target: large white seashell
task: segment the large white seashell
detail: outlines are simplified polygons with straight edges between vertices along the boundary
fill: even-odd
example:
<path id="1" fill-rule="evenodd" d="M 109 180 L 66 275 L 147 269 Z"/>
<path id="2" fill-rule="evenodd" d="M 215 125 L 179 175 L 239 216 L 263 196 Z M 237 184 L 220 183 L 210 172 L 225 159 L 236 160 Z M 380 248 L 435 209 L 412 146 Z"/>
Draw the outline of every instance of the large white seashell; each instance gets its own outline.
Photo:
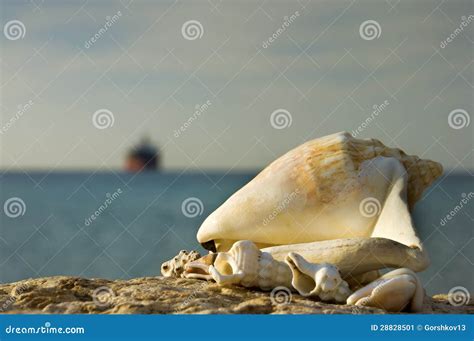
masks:
<path id="1" fill-rule="evenodd" d="M 401 150 L 384 146 L 380 141 L 373 139 L 355 139 L 349 133 L 343 132 L 310 141 L 292 150 L 272 163 L 244 187 L 233 195 L 204 221 L 197 234 L 198 241 L 204 245 L 214 244 L 217 251 L 226 251 L 238 240 L 252 240 L 260 247 L 305 243 L 344 238 L 366 238 L 370 236 L 378 216 L 361 215 L 359 205 L 365 198 L 373 198 L 383 206 L 389 182 L 384 182 L 384 177 L 389 179 L 391 170 L 385 170 L 376 182 L 370 172 L 375 172 L 372 161 L 382 158 L 393 158 L 399 161 L 407 172 L 407 203 L 411 209 L 426 188 L 442 173 L 442 166 L 435 162 L 408 155 Z"/>

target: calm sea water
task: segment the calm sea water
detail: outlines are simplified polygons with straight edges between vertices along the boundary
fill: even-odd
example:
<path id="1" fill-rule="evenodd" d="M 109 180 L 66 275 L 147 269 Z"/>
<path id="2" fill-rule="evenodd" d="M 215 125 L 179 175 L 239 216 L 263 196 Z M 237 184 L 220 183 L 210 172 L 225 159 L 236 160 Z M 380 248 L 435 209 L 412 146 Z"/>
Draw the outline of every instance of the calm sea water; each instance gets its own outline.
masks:
<path id="1" fill-rule="evenodd" d="M 31 277 L 55 275 L 77 275 L 87 277 L 125 278 L 159 275 L 161 263 L 175 255 L 181 249 L 203 250 L 194 238 L 202 220 L 231 194 L 251 179 L 255 173 L 237 174 L 211 173 L 207 174 L 171 173 L 144 173 L 135 175 L 123 173 L 36 173 L 6 173 L 0 176 L 0 202 L 3 207 L 10 198 L 20 198 L 25 204 L 24 214 L 17 217 L 9 217 L 3 208 L 0 218 L 0 282 L 9 282 Z M 472 176 L 458 174 L 448 176 L 425 192 L 425 197 L 417 206 L 414 213 L 415 223 L 432 259 L 432 266 L 421 275 L 426 288 L 431 294 L 449 291 L 452 287 L 463 286 L 472 292 L 474 288 L 473 267 L 474 262 L 473 233 L 474 202 L 470 202 L 457 212 L 452 219 L 442 225 L 441 219 L 454 210 L 466 194 L 474 191 Z M 182 203 L 189 198 L 198 198 L 202 203 L 202 214 L 198 214 L 190 209 L 186 216 L 182 211 Z M 101 206 L 105 207 L 95 219 L 90 218 Z"/>

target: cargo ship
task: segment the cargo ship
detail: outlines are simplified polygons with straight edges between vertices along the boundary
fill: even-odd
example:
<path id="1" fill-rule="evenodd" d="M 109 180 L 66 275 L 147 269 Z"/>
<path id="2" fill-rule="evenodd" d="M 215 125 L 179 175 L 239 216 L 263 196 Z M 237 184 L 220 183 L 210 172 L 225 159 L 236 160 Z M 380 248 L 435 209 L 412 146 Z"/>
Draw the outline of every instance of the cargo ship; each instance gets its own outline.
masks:
<path id="1" fill-rule="evenodd" d="M 126 171 L 132 172 L 151 171 L 159 171 L 161 168 L 161 156 L 159 148 L 153 145 L 151 141 L 148 137 L 143 137 L 139 144 L 129 150 L 126 157 L 125 166 Z"/>

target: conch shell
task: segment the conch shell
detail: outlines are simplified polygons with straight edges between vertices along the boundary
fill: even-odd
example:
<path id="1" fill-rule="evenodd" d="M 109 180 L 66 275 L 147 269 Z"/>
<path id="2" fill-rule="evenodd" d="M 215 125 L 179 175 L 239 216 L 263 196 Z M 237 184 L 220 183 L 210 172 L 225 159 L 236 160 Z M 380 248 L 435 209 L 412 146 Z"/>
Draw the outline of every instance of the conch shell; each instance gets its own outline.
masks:
<path id="1" fill-rule="evenodd" d="M 385 199 L 385 190 L 390 184 L 384 179 L 391 174 L 378 174 L 374 161 L 385 158 L 393 158 L 399 161 L 406 170 L 408 179 L 407 190 L 407 202 L 410 210 L 427 187 L 442 173 L 441 164 L 409 155 L 398 149 L 387 147 L 375 139 L 356 139 L 345 131 L 310 141 L 292 150 L 272 163 L 246 185 L 233 195 L 204 221 L 197 234 L 198 241 L 205 247 L 213 251 L 227 251 L 238 240 L 249 239 L 255 242 L 259 248 L 342 238 L 364 238 L 369 237 L 377 220 L 376 215 L 370 219 L 359 214 L 359 203 L 366 197 L 376 198 L 382 206 Z"/>

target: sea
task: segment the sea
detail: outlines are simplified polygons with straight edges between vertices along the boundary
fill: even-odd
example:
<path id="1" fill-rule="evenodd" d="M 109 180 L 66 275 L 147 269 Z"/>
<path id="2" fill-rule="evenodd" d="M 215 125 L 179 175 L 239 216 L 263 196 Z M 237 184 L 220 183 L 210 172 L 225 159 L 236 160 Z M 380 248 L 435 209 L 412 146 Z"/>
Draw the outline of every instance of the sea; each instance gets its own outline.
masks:
<path id="1" fill-rule="evenodd" d="M 256 172 L 235 173 L 215 172 L 146 172 L 133 174 L 117 172 L 2 172 L 0 176 L 0 282 L 5 283 L 33 277 L 67 275 L 94 278 L 126 279 L 136 277 L 160 275 L 160 264 L 184 249 L 205 252 L 196 240 L 196 233 L 203 220 L 232 194 L 255 176 Z M 474 245 L 473 241 L 474 199 L 474 178 L 468 173 L 449 173 L 427 190 L 416 206 L 413 214 L 415 225 L 431 259 L 431 266 L 420 275 L 428 294 L 446 293 L 459 287 L 474 293 Z"/>

